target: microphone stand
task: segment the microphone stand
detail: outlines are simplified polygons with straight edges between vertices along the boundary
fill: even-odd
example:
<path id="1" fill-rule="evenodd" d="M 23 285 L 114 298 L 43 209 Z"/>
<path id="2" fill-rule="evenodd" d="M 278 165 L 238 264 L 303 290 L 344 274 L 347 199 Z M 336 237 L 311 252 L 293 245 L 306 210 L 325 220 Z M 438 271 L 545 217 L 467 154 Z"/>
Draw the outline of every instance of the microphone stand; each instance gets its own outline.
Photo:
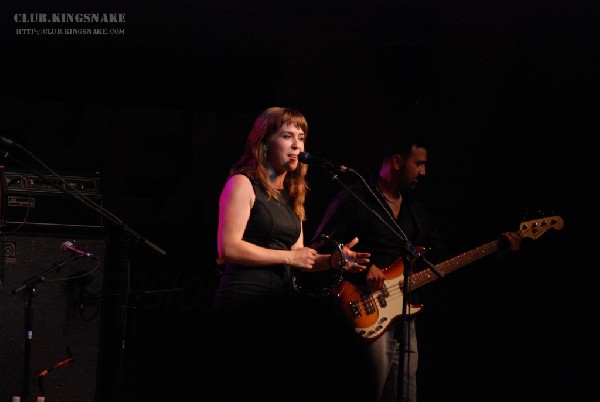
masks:
<path id="1" fill-rule="evenodd" d="M 83 194 L 69 186 L 63 178 L 47 166 L 33 154 L 23 147 L 10 139 L 0 137 L 1 143 L 12 148 L 16 148 L 21 150 L 30 156 L 47 169 L 55 177 L 59 180 L 62 186 L 57 185 L 56 183 L 48 179 L 34 169 L 10 155 L 8 151 L 1 149 L 3 157 L 12 161 L 33 174 L 46 183 L 57 189 L 61 192 L 70 196 L 96 212 L 106 219 L 111 222 L 125 234 L 124 247 L 129 249 L 130 240 L 143 244 L 163 256 L 167 254 L 165 251 L 131 228 L 115 215 Z M 129 297 L 126 293 L 124 300 L 121 305 L 117 306 L 117 324 L 121 329 L 118 351 L 117 368 L 115 375 L 117 376 L 116 383 L 120 386 L 123 380 L 121 375 L 124 368 L 125 351 L 126 345 L 127 311 L 129 307 Z M 130 277 L 130 273 L 129 254 L 127 250 L 121 250 L 120 256 L 124 256 L 127 260 L 122 262 L 125 268 L 126 292 L 129 293 Z M 26 390 L 28 390 L 28 381 L 22 386 Z"/>
<path id="2" fill-rule="evenodd" d="M 399 238 L 408 256 L 412 258 L 418 259 L 420 258 L 427 266 L 431 270 L 439 277 L 443 277 L 443 273 L 440 271 L 430 262 L 411 244 L 409 240 L 396 231 L 389 223 L 385 221 L 381 215 L 371 208 L 356 194 L 344 183 L 339 179 L 338 175 L 330 170 L 327 171 L 331 174 L 333 180 L 337 181 L 343 187 L 368 210 L 396 236 Z M 406 277 L 406 267 L 404 267 L 405 279 L 404 285 L 406 285 L 408 281 Z M 347 170 L 356 174 L 360 177 L 359 174 L 350 168 L 346 168 Z"/>
<path id="3" fill-rule="evenodd" d="M 61 262 L 53 264 L 53 266 L 45 270 L 40 274 L 27 279 L 20 287 L 12 291 L 13 294 L 17 294 L 27 289 L 27 300 L 25 306 L 25 345 L 24 354 L 22 393 L 21 397 L 23 401 L 27 401 L 27 397 L 29 393 L 29 386 L 31 379 L 31 355 L 34 325 L 33 327 L 34 310 L 33 301 L 36 290 L 36 286 L 44 281 L 47 276 L 53 272 L 58 271 L 67 263 L 79 256 L 74 255 Z"/>
<path id="4" fill-rule="evenodd" d="M 401 353 L 403 357 L 401 361 L 401 374 L 400 385 L 402 385 L 404 377 L 404 367 L 408 362 L 403 361 L 405 356 L 410 357 L 410 348 L 408 344 L 410 339 L 406 333 L 411 330 L 407 316 L 411 290 L 410 277 L 412 273 L 412 266 L 416 260 L 420 258 L 427 266 L 427 267 L 439 277 L 443 277 L 443 273 L 436 267 L 419 253 L 417 249 L 413 246 L 408 238 L 400 233 L 394 228 L 376 211 L 368 206 L 365 202 L 344 183 L 339 178 L 337 174 L 333 172 L 331 166 L 324 166 L 334 181 L 337 181 L 344 188 L 396 236 L 400 241 L 406 252 L 403 256 L 403 282 L 402 287 L 403 297 L 402 316 L 401 314 L 402 326 Z M 356 174 L 371 191 L 370 188 L 362 176 L 352 169 L 344 166 L 343 172 L 348 171 Z"/>

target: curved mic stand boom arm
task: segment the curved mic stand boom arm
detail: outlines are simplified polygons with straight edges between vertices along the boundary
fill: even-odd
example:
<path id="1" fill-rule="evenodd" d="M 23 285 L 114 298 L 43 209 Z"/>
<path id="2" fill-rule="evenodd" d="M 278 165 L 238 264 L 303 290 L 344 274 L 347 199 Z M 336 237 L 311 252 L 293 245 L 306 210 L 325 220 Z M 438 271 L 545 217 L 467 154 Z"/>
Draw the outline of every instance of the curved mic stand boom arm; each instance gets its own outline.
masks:
<path id="1" fill-rule="evenodd" d="M 11 146 L 19 148 L 28 154 L 43 166 L 55 177 L 63 184 L 60 186 L 24 163 L 11 156 L 8 152 L 3 150 L 2 156 L 14 162 L 36 176 L 41 180 L 55 188 L 61 192 L 70 196 L 83 204 L 87 207 L 95 211 L 121 229 L 129 237 L 139 243 L 144 244 L 152 249 L 162 255 L 166 255 L 165 251 L 132 229 L 119 218 L 102 206 L 96 203 L 88 197 L 75 189 L 71 188 L 62 177 L 47 166 L 36 157 L 24 148 L 10 140 L 2 138 L 3 143 L 10 142 Z"/>

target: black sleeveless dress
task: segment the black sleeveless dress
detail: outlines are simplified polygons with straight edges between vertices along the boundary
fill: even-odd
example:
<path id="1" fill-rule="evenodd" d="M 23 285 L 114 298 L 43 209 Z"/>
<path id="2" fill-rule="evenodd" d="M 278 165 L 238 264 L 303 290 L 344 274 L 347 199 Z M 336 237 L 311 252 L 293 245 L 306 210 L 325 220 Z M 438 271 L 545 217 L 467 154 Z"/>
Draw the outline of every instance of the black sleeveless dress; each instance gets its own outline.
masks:
<path id="1" fill-rule="evenodd" d="M 319 303 L 316 311 L 310 303 L 311 299 L 303 298 L 293 290 L 290 267 L 285 265 L 255 267 L 227 264 L 221 276 L 215 295 L 213 312 L 215 319 L 207 324 L 203 321 L 203 333 L 207 339 L 202 361 L 206 368 L 199 388 L 204 394 L 201 400 L 211 402 L 251 401 L 272 402 L 288 402 L 334 400 L 349 400 L 337 386 L 344 383 L 338 377 L 332 378 L 332 374 L 339 371 L 346 377 L 355 355 L 342 346 L 339 354 L 332 353 L 341 345 L 342 336 L 338 336 L 338 332 L 349 333 L 344 326 L 332 326 L 328 313 L 326 322 L 321 316 Z M 257 183 L 253 182 L 256 198 L 242 239 L 269 249 L 289 250 L 296 242 L 300 234 L 300 220 L 291 208 L 287 195 L 281 192 L 277 200 L 268 198 L 263 188 Z M 335 341 L 321 344 L 324 334 Z"/>
<path id="2" fill-rule="evenodd" d="M 216 290 L 214 304 L 216 309 L 246 307 L 248 303 L 273 301 L 288 297 L 292 292 L 291 279 L 291 270 L 288 265 L 254 266 L 247 266 L 231 263 L 227 263 Z M 256 199 L 251 211 L 247 226 L 243 236 L 244 240 L 262 247 L 279 250 L 290 250 L 292 245 L 296 243 L 300 235 L 300 220 L 291 207 L 287 193 L 282 191 L 277 198 L 268 198 L 267 193 L 258 182 L 252 181 Z"/>

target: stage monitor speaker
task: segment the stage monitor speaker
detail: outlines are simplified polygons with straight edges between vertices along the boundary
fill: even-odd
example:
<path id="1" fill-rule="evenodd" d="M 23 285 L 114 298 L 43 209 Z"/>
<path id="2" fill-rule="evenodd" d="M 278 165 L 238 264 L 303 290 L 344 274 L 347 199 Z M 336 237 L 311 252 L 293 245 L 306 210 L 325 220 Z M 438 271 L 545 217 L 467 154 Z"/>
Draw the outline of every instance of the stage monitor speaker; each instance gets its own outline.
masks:
<path id="1" fill-rule="evenodd" d="M 38 236 L 31 234 L 0 234 L 2 250 L 0 265 L 0 278 L 2 285 L 0 292 L 0 402 L 11 401 L 13 396 L 21 396 L 21 402 L 35 402 L 38 396 L 45 396 L 46 401 L 90 402 L 95 400 L 98 357 L 106 238 L 75 238 L 57 234 Z M 60 245 L 69 240 L 76 248 L 94 253 L 98 259 L 77 256 Z M 41 275 L 44 280 L 38 281 L 32 280 Z"/>

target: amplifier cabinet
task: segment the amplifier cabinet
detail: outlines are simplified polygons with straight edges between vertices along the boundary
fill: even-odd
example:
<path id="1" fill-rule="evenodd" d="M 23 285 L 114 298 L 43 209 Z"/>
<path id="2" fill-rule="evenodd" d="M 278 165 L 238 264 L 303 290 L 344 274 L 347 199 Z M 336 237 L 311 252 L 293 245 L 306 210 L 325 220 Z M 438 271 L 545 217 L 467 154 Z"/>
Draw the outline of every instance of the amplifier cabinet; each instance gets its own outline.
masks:
<path id="1" fill-rule="evenodd" d="M 44 394 L 47 401 L 95 401 L 96 383 L 100 336 L 104 265 L 106 242 L 104 238 L 84 238 L 25 234 L 0 235 L 2 250 L 0 257 L 0 275 L 2 279 L 0 293 L 0 401 L 10 401 L 13 396 L 23 396 L 24 385 L 28 388 L 27 398 L 21 398 L 22 402 L 34 402 L 39 394 Z M 61 250 L 61 243 L 69 241 L 79 248 L 94 253 L 99 260 L 81 257 L 68 261 L 70 254 Z M 43 281 L 30 288 L 19 289 L 31 279 L 48 271 Z M 27 308 L 31 293 L 31 309 Z M 26 351 L 29 345 L 30 353 L 28 359 Z M 29 381 L 26 385 L 24 379 L 26 374 Z M 30 311 L 32 320 L 26 319 Z M 51 272 L 58 265 L 60 270 Z"/>
<path id="2" fill-rule="evenodd" d="M 82 229 L 86 230 L 103 228 L 102 214 L 83 203 L 67 192 L 75 190 L 89 199 L 98 206 L 102 206 L 103 200 L 101 181 L 99 175 L 85 177 L 70 175 L 61 176 L 62 181 L 55 177 L 43 175 L 39 177 L 33 174 L 11 170 L 1 170 L 0 190 L 2 201 L 0 209 L 0 222 L 3 226 L 3 231 L 17 228 L 50 229 L 59 228 Z"/>

